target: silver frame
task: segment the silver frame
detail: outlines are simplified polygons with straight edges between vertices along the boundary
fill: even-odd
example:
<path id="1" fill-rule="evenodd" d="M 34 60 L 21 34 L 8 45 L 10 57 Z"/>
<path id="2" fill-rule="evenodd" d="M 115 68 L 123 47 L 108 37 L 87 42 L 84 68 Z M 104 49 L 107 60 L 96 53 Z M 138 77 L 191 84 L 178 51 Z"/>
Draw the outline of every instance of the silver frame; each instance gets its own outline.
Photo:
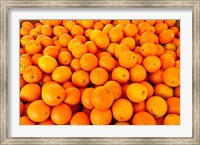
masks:
<path id="1" fill-rule="evenodd" d="M 113 144 L 172 144 L 200 144 L 200 90 L 199 74 L 200 66 L 200 31 L 199 27 L 200 21 L 200 0 L 176 0 L 178 1 L 166 0 L 161 1 L 153 0 L 144 0 L 140 1 L 134 0 L 126 0 L 122 1 L 118 0 L 109 1 L 105 0 L 92 1 L 88 0 L 66 0 L 37 0 L 33 1 L 19 0 L 1 0 L 0 5 L 1 9 L 0 16 L 1 14 L 0 24 L 1 28 L 0 43 L 0 58 L 1 62 L 0 69 L 0 90 L 1 95 L 0 100 L 0 143 L 5 145 L 10 144 L 49 144 Z M 8 12 L 9 8 L 14 8 L 17 7 L 32 7 L 41 8 L 48 7 L 52 8 L 65 7 L 120 7 L 144 7 L 167 8 L 192 8 L 193 12 L 193 63 L 193 84 L 193 121 L 193 133 L 192 137 L 185 138 L 181 137 L 172 138 L 172 137 L 163 138 L 154 137 L 156 138 L 144 137 L 139 138 L 131 137 L 115 138 L 111 137 L 95 138 L 85 138 L 81 137 L 77 138 L 69 137 L 71 138 L 38 138 L 27 138 L 23 137 L 17 138 L 8 138 L 8 129 L 7 114 L 9 109 L 7 105 L 8 84 L 8 58 L 9 60 L 8 51 L 8 30 L 7 26 L 8 22 Z"/>

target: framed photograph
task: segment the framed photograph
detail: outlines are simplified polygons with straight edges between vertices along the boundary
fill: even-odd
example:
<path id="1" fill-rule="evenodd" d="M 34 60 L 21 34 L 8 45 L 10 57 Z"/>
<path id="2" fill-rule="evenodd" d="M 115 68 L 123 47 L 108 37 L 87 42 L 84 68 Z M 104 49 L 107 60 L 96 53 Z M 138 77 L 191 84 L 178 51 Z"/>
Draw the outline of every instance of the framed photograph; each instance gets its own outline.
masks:
<path id="1" fill-rule="evenodd" d="M 192 1 L 131 1 L 61 1 L 44 1 L 12 1 L 1 1 L 1 42 L 0 58 L 1 62 L 1 102 L 0 113 L 1 117 L 0 136 L 0 144 L 120 144 L 200 144 L 200 116 L 199 69 L 200 41 L 199 32 L 200 2 L 196 0 Z"/>

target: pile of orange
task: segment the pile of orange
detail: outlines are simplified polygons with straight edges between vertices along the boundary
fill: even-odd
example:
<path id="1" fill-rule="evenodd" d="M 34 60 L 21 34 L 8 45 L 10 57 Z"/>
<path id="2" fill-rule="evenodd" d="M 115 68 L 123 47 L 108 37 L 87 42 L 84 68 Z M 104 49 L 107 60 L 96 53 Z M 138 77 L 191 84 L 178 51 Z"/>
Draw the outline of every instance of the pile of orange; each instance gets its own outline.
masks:
<path id="1" fill-rule="evenodd" d="M 26 20 L 21 24 L 20 31 L 20 125 L 180 125 L 180 33 L 179 29 L 176 25 L 177 20 L 39 20 L 35 23 Z"/>

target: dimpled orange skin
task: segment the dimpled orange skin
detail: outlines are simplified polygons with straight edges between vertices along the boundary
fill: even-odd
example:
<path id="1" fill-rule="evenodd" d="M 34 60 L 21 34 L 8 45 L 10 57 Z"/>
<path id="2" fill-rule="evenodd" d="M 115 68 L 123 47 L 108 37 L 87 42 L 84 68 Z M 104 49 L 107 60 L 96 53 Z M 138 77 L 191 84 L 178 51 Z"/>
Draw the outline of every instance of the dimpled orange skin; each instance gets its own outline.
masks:
<path id="1" fill-rule="evenodd" d="M 146 87 L 138 83 L 133 83 L 129 85 L 126 90 L 126 94 L 129 99 L 133 102 L 138 103 L 144 101 L 147 97 L 148 92 L 147 91 Z"/>
<path id="2" fill-rule="evenodd" d="M 109 108 L 112 104 L 114 100 L 114 96 L 111 90 L 104 86 L 100 86 L 96 88 L 95 88 L 92 93 L 91 95 L 91 99 L 92 103 L 96 109 L 97 108 L 99 110 L 105 110 Z"/>

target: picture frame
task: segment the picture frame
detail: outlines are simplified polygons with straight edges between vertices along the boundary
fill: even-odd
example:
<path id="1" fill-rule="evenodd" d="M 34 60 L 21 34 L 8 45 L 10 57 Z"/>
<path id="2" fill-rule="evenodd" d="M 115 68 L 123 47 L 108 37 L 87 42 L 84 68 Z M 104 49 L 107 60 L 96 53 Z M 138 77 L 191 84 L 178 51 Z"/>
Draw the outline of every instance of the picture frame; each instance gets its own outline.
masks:
<path id="1" fill-rule="evenodd" d="M 150 1 L 135 1 L 137 0 L 129 1 L 121 1 L 117 0 L 113 1 L 98 0 L 100 1 L 80 0 L 74 1 L 54 0 L 46 1 L 48 0 L 32 1 L 15 0 L 17 1 L 6 0 L 8 1 L 1 1 L 1 22 L 0 20 L 1 30 L 0 40 L 1 46 L 0 56 L 1 64 L 1 71 L 0 82 L 1 96 L 0 100 L 1 104 L 0 109 L 0 118 L 1 122 L 0 129 L 0 143 L 3 144 L 61 144 L 200 144 L 200 101 L 199 97 L 200 95 L 199 88 L 200 90 L 199 82 L 200 76 L 199 72 L 200 68 L 199 58 L 200 52 L 200 39 L 199 35 L 200 29 L 199 30 L 200 16 L 200 4 L 199 0 L 183 1 L 180 0 L 176 1 L 156 1 L 158 0 Z M 8 12 L 9 8 L 14 8 L 16 7 L 26 7 L 30 8 L 35 7 L 39 8 L 62 7 L 101 7 L 124 7 L 122 8 L 131 7 L 139 7 L 178 8 L 192 8 L 193 12 L 193 51 L 193 84 L 193 97 L 193 133 L 192 137 L 185 138 L 181 137 L 172 138 L 156 137 L 155 138 L 149 137 L 135 138 L 137 137 L 121 137 L 117 138 L 109 137 L 101 137 L 97 138 L 93 137 L 86 138 L 82 137 L 78 138 L 73 137 L 65 138 L 54 137 L 48 138 L 47 137 L 41 138 L 36 137 L 34 138 L 21 137 L 17 138 L 8 138 L 8 111 L 9 109 L 7 105 L 8 103 L 7 95 L 8 93 L 8 64 L 9 60 L 8 49 L 8 33 L 7 35 L 8 27 Z"/>

